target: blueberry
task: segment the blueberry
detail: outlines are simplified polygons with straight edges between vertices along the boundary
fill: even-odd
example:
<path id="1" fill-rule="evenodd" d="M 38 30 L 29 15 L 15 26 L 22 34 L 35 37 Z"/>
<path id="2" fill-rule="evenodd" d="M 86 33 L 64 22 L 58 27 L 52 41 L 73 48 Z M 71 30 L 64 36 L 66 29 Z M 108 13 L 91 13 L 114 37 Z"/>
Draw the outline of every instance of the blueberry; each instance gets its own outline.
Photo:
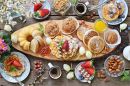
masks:
<path id="1" fill-rule="evenodd" d="M 128 31 L 126 30 L 123 32 L 128 33 Z"/>
<path id="2" fill-rule="evenodd" d="M 119 22 L 122 22 L 122 18 L 119 18 Z"/>
<path id="3" fill-rule="evenodd" d="M 116 12 L 116 10 L 112 10 L 112 13 L 115 14 Z"/>
<path id="4" fill-rule="evenodd" d="M 78 80 L 83 80 L 85 78 L 81 75 L 83 74 L 79 74 Z"/>
<path id="5" fill-rule="evenodd" d="M 112 13 L 112 10 L 109 10 L 109 13 Z"/>
<path id="6" fill-rule="evenodd" d="M 125 14 L 124 16 L 123 14 L 118 17 L 120 18 L 125 18 Z"/>
<path id="7" fill-rule="evenodd" d="M 113 14 L 110 14 L 111 19 L 113 16 Z"/>
<path id="8" fill-rule="evenodd" d="M 121 6 L 118 6 L 119 9 L 121 9 Z"/>
<path id="9" fill-rule="evenodd" d="M 130 30 L 130 26 L 129 25 L 128 30 Z"/>

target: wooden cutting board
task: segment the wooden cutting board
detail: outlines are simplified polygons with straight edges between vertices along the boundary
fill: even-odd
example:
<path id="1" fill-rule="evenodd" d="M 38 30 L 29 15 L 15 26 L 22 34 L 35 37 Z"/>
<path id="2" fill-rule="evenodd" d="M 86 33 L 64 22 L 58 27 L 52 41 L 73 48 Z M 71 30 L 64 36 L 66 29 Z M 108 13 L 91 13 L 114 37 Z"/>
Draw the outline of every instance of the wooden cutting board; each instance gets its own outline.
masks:
<path id="1" fill-rule="evenodd" d="M 21 46 L 20 47 L 19 42 L 17 43 L 13 43 L 12 41 L 12 46 L 18 50 L 24 53 L 31 55 L 35 57 L 37 57 L 49 60 L 60 61 L 64 61 L 62 59 L 58 59 L 58 58 L 51 54 L 47 57 L 43 57 L 38 53 L 36 53 L 36 54 L 29 50 L 30 51 L 27 51 L 23 50 Z M 76 56 L 75 56 L 71 59 L 66 61 L 78 61 L 89 60 L 86 56 L 85 58 L 85 54 L 84 56 L 80 56 L 80 57 L 81 58 L 77 59 L 79 55 L 79 54 L 78 50 Z M 102 53 L 97 54 L 93 54 L 92 60 L 93 58 L 97 58 L 105 56 L 107 54 L 109 54 L 116 49 L 117 45 L 115 48 L 111 49 L 109 49 L 109 52 L 105 54 L 100 54 Z M 22 28 L 18 30 L 13 33 L 12 35 L 16 35 L 18 37 L 19 34 L 22 29 Z M 54 20 L 60 25 L 58 26 L 62 27 L 62 24 L 63 20 Z M 85 21 L 86 24 L 87 22 L 87 24 L 92 26 L 94 29 L 94 23 L 93 22 L 89 22 Z M 78 38 L 77 35 L 77 31 L 76 31 L 70 35 L 74 36 L 72 37 Z M 39 27 L 38 23 L 34 23 L 36 24 L 28 25 L 30 26 Z M 45 25 L 45 24 L 49 21 L 42 21 L 44 22 L 40 22 L 44 27 Z M 99 34 L 103 39 L 104 37 L 104 33 L 99 33 Z M 86 46 L 82 43 L 81 46 L 84 46 L 85 49 L 88 50 Z M 62 31 L 61 33 L 60 31 L 59 35 L 63 35 Z M 44 41 L 46 37 L 44 35 L 43 37 Z M 113 28 L 109 28 L 106 30 L 110 30 Z M 83 42 L 81 41 L 79 40 L 79 42 Z M 77 20 L 80 21 L 82 20 Z"/>

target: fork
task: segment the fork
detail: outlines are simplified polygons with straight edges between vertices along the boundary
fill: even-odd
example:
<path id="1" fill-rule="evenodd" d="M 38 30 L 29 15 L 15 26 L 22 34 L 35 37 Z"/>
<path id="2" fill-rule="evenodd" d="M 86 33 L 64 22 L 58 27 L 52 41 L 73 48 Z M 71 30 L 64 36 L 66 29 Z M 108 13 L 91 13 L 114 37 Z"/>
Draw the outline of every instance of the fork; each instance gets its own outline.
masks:
<path id="1" fill-rule="evenodd" d="M 95 10 L 93 9 L 98 9 L 102 6 L 106 4 L 108 4 L 113 1 L 116 1 L 114 0 L 108 0 L 98 5 L 88 8 L 88 11 Z"/>
<path id="2" fill-rule="evenodd" d="M 24 86 L 24 84 L 15 77 L 11 77 L 13 78 L 18 82 L 20 86 Z M 1 70 L 4 71 L 4 66 L 1 62 L 0 65 L 0 72 Z M 6 72 L 6 71 L 5 70 L 5 72 Z"/>

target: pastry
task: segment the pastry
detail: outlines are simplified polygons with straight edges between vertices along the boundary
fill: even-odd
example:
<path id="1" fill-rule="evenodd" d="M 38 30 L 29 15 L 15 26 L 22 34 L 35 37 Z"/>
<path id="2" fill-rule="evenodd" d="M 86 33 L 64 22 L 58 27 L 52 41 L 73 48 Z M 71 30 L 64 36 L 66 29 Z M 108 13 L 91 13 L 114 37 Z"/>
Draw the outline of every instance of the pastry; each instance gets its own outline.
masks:
<path id="1" fill-rule="evenodd" d="M 62 35 L 60 36 L 56 36 L 52 41 L 50 46 L 51 52 L 51 53 L 57 57 L 59 59 L 67 60 L 72 59 L 73 56 L 77 54 L 76 53 L 78 49 L 77 39 L 72 37 L 71 35 L 65 36 L 66 35 Z M 65 43 L 67 44 L 64 44 Z M 64 46 L 65 45 L 67 46 Z"/>
<path id="2" fill-rule="evenodd" d="M 65 34 L 70 34 L 74 32 L 79 26 L 79 23 L 77 19 L 73 17 L 68 17 L 70 18 L 65 18 L 67 19 L 63 20 L 62 32 Z"/>
<path id="3" fill-rule="evenodd" d="M 4 62 L 4 69 L 8 75 L 13 76 L 11 77 L 21 76 L 22 74 L 25 70 L 25 63 L 21 58 L 16 55 L 11 55 L 13 56 L 8 56 Z M 16 67 L 16 71 L 12 70 L 14 71 L 9 71 L 10 67 L 11 69 L 11 65 L 9 66 L 6 64 L 11 60 L 12 60 L 15 59 L 19 61 L 22 65 L 22 69 L 21 67 L 19 71 Z"/>
<path id="4" fill-rule="evenodd" d="M 102 9 L 102 15 L 104 19 L 108 21 L 112 21 L 118 18 L 119 14 L 119 10 L 116 5 L 110 3 L 110 4 L 105 5 Z"/>
<path id="5" fill-rule="evenodd" d="M 53 38 L 54 37 L 59 34 L 60 29 L 58 24 L 54 21 L 49 21 L 45 26 L 44 32 L 45 36 Z"/>
<path id="6" fill-rule="evenodd" d="M 35 39 L 39 42 L 40 46 L 44 45 L 44 41 L 41 36 L 35 36 L 34 39 Z"/>
<path id="7" fill-rule="evenodd" d="M 88 49 L 93 53 L 100 53 L 103 49 L 105 45 L 103 38 L 99 36 L 95 36 L 91 38 L 88 43 Z"/>
<path id="8" fill-rule="evenodd" d="M 123 14 L 125 9 L 123 3 L 120 1 L 112 1 L 111 3 L 117 6 L 119 10 L 119 15 L 122 15 Z"/>
<path id="9" fill-rule="evenodd" d="M 25 26 L 19 34 L 18 42 L 19 41 L 20 42 L 20 46 L 23 47 L 24 50 L 29 50 L 30 45 L 30 41 L 33 39 L 32 34 L 32 33 L 35 29 L 36 30 L 40 29 L 32 26 L 27 26 L 26 28 Z"/>
<path id="10" fill-rule="evenodd" d="M 38 30 L 34 30 L 32 33 L 32 37 L 38 36 L 42 36 L 42 32 Z"/>
<path id="11" fill-rule="evenodd" d="M 86 31 L 91 29 L 95 29 L 93 28 L 89 25 L 88 24 L 84 24 L 78 28 L 77 31 L 77 35 L 80 40 L 83 40 L 83 37 Z"/>
<path id="12" fill-rule="evenodd" d="M 97 31 L 93 30 L 89 30 L 85 32 L 85 34 L 83 38 L 83 42 L 87 47 L 88 45 L 88 43 L 90 39 L 94 36 L 98 36 L 99 34 Z"/>
<path id="13" fill-rule="evenodd" d="M 105 37 L 105 39 L 107 42 L 107 43 L 111 44 L 115 44 L 117 42 L 118 38 L 117 34 L 114 32 L 108 32 Z"/>
<path id="14" fill-rule="evenodd" d="M 31 42 L 30 49 L 32 52 L 37 53 L 38 53 L 39 48 L 39 44 L 37 40 L 35 39 L 34 38 Z"/>

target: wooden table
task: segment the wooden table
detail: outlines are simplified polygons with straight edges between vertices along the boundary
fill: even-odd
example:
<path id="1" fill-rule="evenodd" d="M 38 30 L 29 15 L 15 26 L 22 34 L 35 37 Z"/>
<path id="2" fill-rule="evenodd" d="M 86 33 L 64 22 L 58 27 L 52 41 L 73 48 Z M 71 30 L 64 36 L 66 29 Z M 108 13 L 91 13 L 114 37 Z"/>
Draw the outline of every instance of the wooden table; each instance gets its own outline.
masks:
<path id="1" fill-rule="evenodd" d="M 109 82 L 104 82 L 104 79 L 98 78 L 97 77 L 93 79 L 91 84 L 86 83 L 82 83 L 75 78 L 73 79 L 75 80 L 67 80 L 66 77 L 67 73 L 63 70 L 63 64 L 66 63 L 70 65 L 72 63 L 70 62 L 64 62 L 50 61 L 38 58 L 25 54 L 28 58 L 31 64 L 31 70 L 29 75 L 23 82 L 25 85 L 26 86 L 33 81 L 38 74 L 34 71 L 33 66 L 33 61 L 38 60 L 42 60 L 45 66 L 45 73 L 44 71 L 43 76 L 48 76 L 48 72 L 49 68 L 47 64 L 49 63 L 47 62 L 51 62 L 53 65 L 57 65 L 61 67 L 63 73 L 61 77 L 59 78 L 61 79 L 55 80 L 51 79 L 50 77 L 46 80 L 41 83 L 35 85 L 38 86 L 87 86 L 85 85 L 92 86 L 90 85 L 95 86 L 130 86 L 130 81 L 120 82 L 121 77 L 115 78 L 109 77 L 106 73 L 107 78 L 111 79 L 110 80 Z M 72 6 L 70 10 L 67 12 L 66 16 L 61 16 L 53 11 L 54 10 L 51 10 L 51 14 L 50 15 L 47 19 L 43 20 L 42 21 L 50 20 L 59 19 L 63 19 L 69 16 L 73 16 L 77 18 L 77 19 L 90 20 L 90 13 L 87 13 L 83 16 L 76 16 L 76 15 L 73 10 L 74 6 Z M 19 22 L 18 23 L 13 29 L 15 31 L 21 28 L 34 23 L 41 22 L 41 21 L 35 20 L 36 19 L 29 17 L 31 18 L 27 18 L 27 22 L 23 24 L 22 21 L 21 22 L 19 18 L 13 19 Z M 106 58 L 101 58 L 103 59 L 99 59 L 94 61 L 94 65 L 96 68 L 96 73 L 100 71 L 100 70 L 104 68 L 103 65 L 104 67 L 104 62 Z M 19 84 L 14 84 L 6 81 L 1 75 L 0 73 L 0 86 L 19 86 Z M 123 57 L 122 53 L 118 54 L 120 56 L 123 58 L 124 58 L 126 65 L 126 70 L 129 70 L 130 72 L 130 62 Z M 91 5 L 97 5 L 99 1 L 100 0 L 81 0 L 85 2 L 85 1 L 89 1 Z M 129 9 L 129 13 L 127 19 L 123 22 L 127 22 L 128 26 L 130 26 L 130 9 Z M 1 31 L 3 31 L 4 25 L 6 23 L 1 24 L 0 22 L 0 27 Z M 130 8 L 130 0 L 126 0 L 126 2 L 128 6 L 128 8 Z M 75 68 L 75 66 L 80 62 L 72 62 L 73 64 L 73 68 Z M 97 11 L 95 16 L 94 14 L 94 18 L 97 19 L 99 18 Z M 51 5 L 52 3 L 52 1 L 54 0 L 47 0 Z M 130 40 L 130 30 L 128 33 L 129 39 Z M 18 51 L 12 47 L 12 51 Z M 25 7 L 28 8 L 29 8 L 29 4 L 28 6 Z M 119 25 L 116 26 L 119 27 Z M 130 46 L 130 41 L 129 43 Z"/>

